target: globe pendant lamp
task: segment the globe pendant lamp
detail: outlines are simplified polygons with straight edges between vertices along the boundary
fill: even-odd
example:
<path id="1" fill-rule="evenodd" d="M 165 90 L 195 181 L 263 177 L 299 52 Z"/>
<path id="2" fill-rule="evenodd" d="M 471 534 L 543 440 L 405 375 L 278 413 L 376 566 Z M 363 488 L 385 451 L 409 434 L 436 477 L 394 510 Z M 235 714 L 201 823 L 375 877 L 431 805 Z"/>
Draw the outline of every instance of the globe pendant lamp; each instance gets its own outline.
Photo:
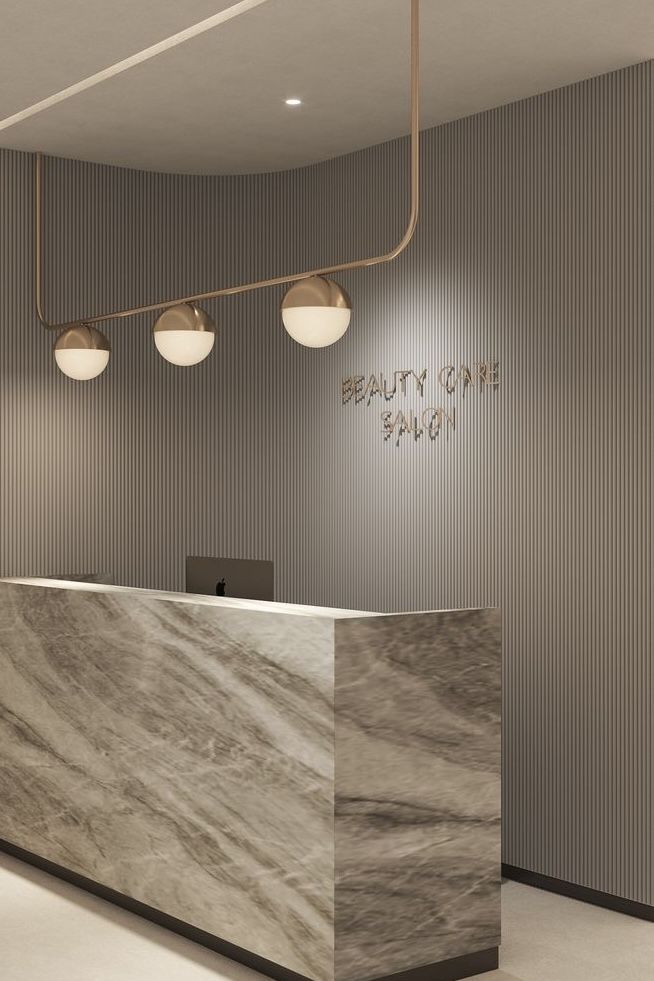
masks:
<path id="1" fill-rule="evenodd" d="M 63 331 L 58 337 L 54 347 L 54 355 L 57 365 L 64 375 L 76 380 L 89 380 L 98 376 L 104 371 L 108 364 L 111 350 L 108 339 L 98 330 L 90 325 L 80 324 Z"/>
<path id="2" fill-rule="evenodd" d="M 312 276 L 295 283 L 286 293 L 281 304 L 282 319 L 286 330 L 293 339 L 304 346 L 320 348 L 333 344 L 343 336 L 350 323 L 352 304 L 348 294 L 336 281 L 320 276 Z"/>
<path id="3" fill-rule="evenodd" d="M 153 326 L 154 341 L 158 351 L 164 359 L 177 366 L 190 366 L 199 363 L 209 355 L 213 347 L 215 338 L 215 325 L 207 313 L 194 303 L 182 303 L 164 310 Z"/>
<path id="4" fill-rule="evenodd" d="M 44 223 L 44 155 L 37 152 L 34 174 L 34 297 L 37 316 L 47 330 L 63 332 L 55 350 L 58 366 L 71 377 L 90 378 L 98 374 L 105 368 L 109 358 L 109 345 L 104 337 L 88 325 L 118 319 L 125 319 L 152 313 L 160 316 L 154 327 L 154 340 L 159 353 L 169 362 L 179 365 L 194 365 L 205 359 L 213 348 L 216 327 L 197 303 L 222 297 L 244 295 L 259 290 L 292 284 L 281 304 L 282 321 L 288 334 L 302 345 L 318 348 L 329 346 L 341 338 L 349 326 L 351 315 L 351 302 L 346 290 L 326 276 L 390 263 L 403 253 L 413 239 L 419 216 L 420 150 L 419 90 L 420 30 L 420 0 L 407 0 L 410 12 L 410 152 L 407 170 L 410 208 L 403 234 L 397 243 L 387 251 L 312 269 L 250 281 L 171 299 L 96 313 L 85 322 L 83 318 L 59 322 L 50 321 L 45 314 L 43 298 L 46 265 Z M 82 328 L 88 330 L 88 341 L 75 347 L 73 341 Z"/>

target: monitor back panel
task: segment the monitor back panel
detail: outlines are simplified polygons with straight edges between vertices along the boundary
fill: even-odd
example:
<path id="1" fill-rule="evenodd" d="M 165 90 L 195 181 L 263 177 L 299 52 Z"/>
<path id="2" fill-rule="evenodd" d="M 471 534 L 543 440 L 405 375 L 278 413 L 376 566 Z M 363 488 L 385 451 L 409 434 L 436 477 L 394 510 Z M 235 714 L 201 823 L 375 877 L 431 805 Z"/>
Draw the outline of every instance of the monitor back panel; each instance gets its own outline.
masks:
<path id="1" fill-rule="evenodd" d="M 189 556 L 186 560 L 186 592 L 191 593 L 273 601 L 274 597 L 274 565 L 272 561 L 236 559 L 215 557 L 195 557 Z"/>

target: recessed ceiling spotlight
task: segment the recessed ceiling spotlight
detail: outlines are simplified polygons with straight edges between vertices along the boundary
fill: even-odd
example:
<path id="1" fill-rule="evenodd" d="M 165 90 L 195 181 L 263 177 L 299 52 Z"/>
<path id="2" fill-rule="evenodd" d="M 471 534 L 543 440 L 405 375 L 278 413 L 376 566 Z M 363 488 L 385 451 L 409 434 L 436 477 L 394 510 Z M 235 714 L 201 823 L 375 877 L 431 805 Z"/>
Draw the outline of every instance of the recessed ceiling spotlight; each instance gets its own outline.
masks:
<path id="1" fill-rule="evenodd" d="M 294 106 L 292 107 L 298 106 L 302 104 L 302 100 L 301 100 L 297 98 L 289 98 L 285 100 L 285 104 L 289 106 Z"/>

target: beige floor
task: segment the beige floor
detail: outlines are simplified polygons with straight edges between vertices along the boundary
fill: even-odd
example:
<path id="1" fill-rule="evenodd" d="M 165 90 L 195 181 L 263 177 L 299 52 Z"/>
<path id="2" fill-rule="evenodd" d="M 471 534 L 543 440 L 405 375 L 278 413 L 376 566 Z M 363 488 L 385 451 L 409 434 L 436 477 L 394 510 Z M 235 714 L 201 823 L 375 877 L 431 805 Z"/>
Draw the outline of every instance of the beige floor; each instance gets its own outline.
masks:
<path id="1" fill-rule="evenodd" d="M 502 888 L 503 938 L 500 958 L 501 970 L 482 976 L 484 981 L 654 981 L 654 924 L 507 881 Z"/>
<path id="2" fill-rule="evenodd" d="M 0 856 L 0 981 L 238 981 L 261 981 L 261 976 L 6 856 Z M 482 976 L 485 981 L 654 981 L 654 925 L 513 883 L 503 886 L 503 941 L 500 971 Z"/>

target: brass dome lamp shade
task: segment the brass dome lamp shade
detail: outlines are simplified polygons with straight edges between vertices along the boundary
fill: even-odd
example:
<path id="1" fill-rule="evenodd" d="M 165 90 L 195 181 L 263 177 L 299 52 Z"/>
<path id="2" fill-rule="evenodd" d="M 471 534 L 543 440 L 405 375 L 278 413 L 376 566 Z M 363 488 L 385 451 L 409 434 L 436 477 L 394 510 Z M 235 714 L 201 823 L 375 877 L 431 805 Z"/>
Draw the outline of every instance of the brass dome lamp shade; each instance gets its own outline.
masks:
<path id="1" fill-rule="evenodd" d="M 184 303 L 165 309 L 153 326 L 154 341 L 158 351 L 163 358 L 174 365 L 183 366 L 195 365 L 208 357 L 213 347 L 215 338 L 215 325 L 207 313 L 195 303 Z"/>
<path id="2" fill-rule="evenodd" d="M 320 348 L 335 343 L 346 331 L 350 321 L 352 306 L 348 293 L 329 276 L 336 273 L 355 270 L 390 262 L 404 251 L 413 237 L 418 219 L 419 197 L 419 0 L 409 0 L 411 15 L 410 68 L 410 94 L 411 112 L 409 173 L 410 209 L 406 227 L 398 243 L 388 251 L 366 258 L 337 263 L 327 266 L 130 308 L 121 309 L 60 323 L 50 323 L 44 313 L 43 299 L 44 259 L 43 236 L 43 154 L 36 153 L 35 186 L 35 304 L 38 317 L 45 329 L 63 332 L 55 345 L 55 357 L 60 368 L 71 377 L 91 378 L 101 374 L 109 360 L 109 343 L 94 325 L 113 320 L 121 320 L 148 313 L 156 313 L 158 318 L 154 326 L 155 346 L 166 360 L 179 365 L 197 364 L 208 356 L 214 345 L 215 325 L 198 304 L 210 299 L 247 293 L 255 290 L 292 284 L 281 302 L 281 317 L 290 336 L 305 346 Z"/>
<path id="3" fill-rule="evenodd" d="M 96 377 L 104 371 L 108 364 L 111 350 L 109 342 L 105 335 L 95 328 L 86 324 L 82 324 L 65 329 L 58 337 L 54 346 L 54 355 L 57 365 L 63 374 L 73 379 L 85 381 Z"/>
<path id="4" fill-rule="evenodd" d="M 352 304 L 348 294 L 336 281 L 320 276 L 314 276 L 295 283 L 286 293 L 281 304 L 282 320 L 289 335 L 297 342 L 305 346 L 317 348 L 328 346 L 334 343 L 343 336 L 349 325 L 351 317 Z"/>

